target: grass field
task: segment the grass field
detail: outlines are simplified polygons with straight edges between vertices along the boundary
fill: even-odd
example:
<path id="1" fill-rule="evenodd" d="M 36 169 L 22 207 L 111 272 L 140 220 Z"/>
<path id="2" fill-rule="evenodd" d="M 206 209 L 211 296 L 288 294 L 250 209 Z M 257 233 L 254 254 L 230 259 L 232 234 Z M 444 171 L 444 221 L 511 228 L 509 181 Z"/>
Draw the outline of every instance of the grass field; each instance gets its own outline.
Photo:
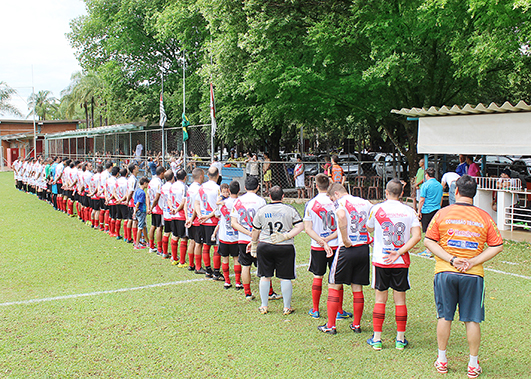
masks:
<path id="1" fill-rule="evenodd" d="M 223 290 L 223 283 L 207 280 L 143 250 L 139 251 L 56 211 L 35 197 L 15 190 L 12 173 L 0 173 L 0 378 L 76 378 L 80 377 L 145 378 L 240 378 L 273 377 L 296 378 L 438 378 L 433 366 L 437 351 L 435 328 L 436 324 L 432 285 L 434 260 L 413 256 L 410 274 L 412 290 L 408 292 L 408 327 L 406 335 L 411 344 L 402 353 L 394 349 L 395 327 L 393 302 L 388 303 L 383 335 L 384 350 L 375 353 L 364 341 L 372 334 L 373 290 L 365 288 L 366 303 L 361 335 L 352 334 L 347 321 L 338 321 L 338 335 L 332 336 L 321 333 L 315 328 L 326 321 L 326 285 L 321 300 L 321 320 L 315 320 L 306 315 L 311 303 L 311 275 L 307 271 L 310 238 L 303 233 L 296 238 L 298 277 L 294 282 L 293 306 L 298 310 L 290 316 L 282 316 L 282 301 L 270 302 L 270 314 L 260 315 L 257 310 L 259 301 L 248 302 L 235 289 Z M 531 314 L 531 248 L 530 244 L 507 242 L 505 251 L 485 266 L 500 272 L 486 271 L 486 321 L 482 325 L 482 344 L 479 358 L 486 378 L 530 378 L 531 329 L 528 319 Z M 446 378 L 465 378 L 468 352 L 463 324 L 455 322 L 448 350 L 450 370 Z M 345 290 L 345 309 L 352 309 L 352 294 Z M 251 289 L 258 296 L 257 281 L 254 277 Z M 275 290 L 280 291 L 278 280 L 274 280 Z"/>

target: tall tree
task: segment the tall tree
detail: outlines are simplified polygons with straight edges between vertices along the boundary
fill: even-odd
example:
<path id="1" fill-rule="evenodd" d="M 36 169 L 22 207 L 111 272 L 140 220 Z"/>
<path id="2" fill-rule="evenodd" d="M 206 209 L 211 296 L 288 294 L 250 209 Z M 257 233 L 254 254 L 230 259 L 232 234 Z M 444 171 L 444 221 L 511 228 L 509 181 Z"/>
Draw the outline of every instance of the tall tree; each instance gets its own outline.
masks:
<path id="1" fill-rule="evenodd" d="M 17 116 L 21 116 L 21 112 L 14 106 L 10 102 L 12 98 L 16 93 L 16 90 L 7 85 L 7 83 L 3 81 L 0 81 L 0 115 L 11 114 Z"/>
<path id="2" fill-rule="evenodd" d="M 27 103 L 28 103 L 28 110 L 30 111 L 27 117 L 32 116 L 35 111 L 35 116 L 40 120 L 46 120 L 47 116 L 54 114 L 58 107 L 58 102 L 56 98 L 52 96 L 52 92 L 48 90 L 42 90 L 29 96 Z"/>

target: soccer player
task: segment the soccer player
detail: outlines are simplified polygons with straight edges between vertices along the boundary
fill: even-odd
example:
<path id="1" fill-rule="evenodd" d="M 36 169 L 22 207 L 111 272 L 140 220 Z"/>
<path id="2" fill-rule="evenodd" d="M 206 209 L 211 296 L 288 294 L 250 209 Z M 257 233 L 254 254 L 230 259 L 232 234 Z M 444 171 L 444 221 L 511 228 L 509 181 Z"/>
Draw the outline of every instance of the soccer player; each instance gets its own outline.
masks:
<path id="1" fill-rule="evenodd" d="M 124 233 L 124 238 L 127 243 L 133 243 L 134 238 L 136 238 L 137 230 L 137 220 L 133 219 L 134 209 L 134 204 L 133 195 L 138 187 L 138 181 L 137 177 L 139 170 L 137 163 L 133 163 L 128 166 L 128 170 L 130 174 L 127 180 L 128 182 L 128 187 L 127 204 L 128 208 L 127 221 L 124 225 L 125 232 Z"/>
<path id="2" fill-rule="evenodd" d="M 92 228 L 99 228 L 100 200 L 98 194 L 98 190 L 101 177 L 103 170 L 103 166 L 99 165 L 96 169 L 96 172 L 91 178 L 89 186 L 89 192 L 88 196 L 90 200 L 92 211 L 91 216 Z"/>
<path id="3" fill-rule="evenodd" d="M 104 169 L 101 174 L 98 187 L 98 196 L 100 200 L 100 214 L 99 218 L 100 226 L 100 231 L 108 232 L 109 228 L 109 209 L 106 203 L 106 182 L 111 175 L 112 164 L 109 162 L 107 162 L 104 167 Z"/>
<path id="4" fill-rule="evenodd" d="M 337 225 L 335 216 L 333 203 L 327 195 L 327 191 L 330 184 L 329 177 L 323 174 L 318 174 L 315 178 L 315 184 L 319 194 L 306 204 L 303 221 L 305 230 L 308 236 L 312 239 L 311 244 L 310 260 L 309 271 L 313 273 L 314 277 L 312 285 L 312 298 L 313 306 L 308 313 L 312 318 L 320 318 L 319 305 L 322 292 L 322 282 L 327 266 L 330 268 L 338 245 L 337 236 Z M 345 314 L 341 303 L 338 315 Z"/>
<path id="5" fill-rule="evenodd" d="M 381 336 L 389 287 L 393 289 L 393 297 L 395 305 L 395 318 L 397 326 L 397 335 L 395 343 L 396 349 L 403 350 L 408 343 L 405 337 L 405 333 L 407 320 L 406 291 L 410 289 L 409 280 L 409 271 L 410 259 L 408 251 L 416 245 L 421 239 L 421 230 L 418 218 L 414 210 L 399 201 L 403 191 L 402 183 L 396 178 L 387 183 L 385 192 L 387 201 L 374 206 L 371 211 L 366 225 L 369 232 L 374 232 L 373 265 L 373 286 L 375 290 L 375 303 L 373 313 L 373 321 L 374 335 L 366 341 L 376 350 L 382 350 Z"/>
<path id="6" fill-rule="evenodd" d="M 222 259 L 222 268 L 224 279 L 225 279 L 224 288 L 228 289 L 232 287 L 230 276 L 229 256 L 233 258 L 234 263 L 235 281 L 235 285 L 237 289 L 243 288 L 241 281 L 241 276 L 242 268 L 238 261 L 239 250 L 238 245 L 238 232 L 234 230 L 231 224 L 231 217 L 230 215 L 235 202 L 238 198 L 238 194 L 240 190 L 240 184 L 236 181 L 232 181 L 229 185 L 230 196 L 218 203 L 220 210 L 220 220 L 218 224 L 219 228 L 219 253 Z"/>
<path id="7" fill-rule="evenodd" d="M 329 175 L 333 183 L 338 183 L 342 185 L 344 185 L 346 178 L 343 171 L 342 167 L 338 164 L 339 160 L 338 156 L 334 154 L 331 158 L 331 162 L 332 162 L 331 166 L 329 170 Z"/>
<path id="8" fill-rule="evenodd" d="M 128 206 L 127 207 L 128 186 L 128 182 L 127 177 L 128 171 L 125 167 L 119 171 L 119 178 L 117 178 L 115 187 L 114 192 L 114 197 L 116 201 L 116 206 L 115 229 L 116 239 L 118 240 L 122 239 L 120 232 L 122 220 L 127 220 Z M 124 229 L 125 232 L 125 226 Z"/>
<path id="9" fill-rule="evenodd" d="M 354 319 L 350 327 L 355 333 L 361 333 L 360 325 L 364 304 L 362 285 L 369 285 L 369 270 L 370 264 L 369 245 L 372 241 L 365 225 L 372 205 L 369 201 L 349 195 L 343 185 L 334 182 L 328 189 L 328 195 L 333 202 L 337 201 L 336 218 L 338 225 L 338 238 L 339 248 L 334 259 L 329 276 L 329 288 L 327 304 L 328 323 L 318 327 L 320 331 L 331 334 L 336 334 L 336 317 L 341 300 L 343 284 L 351 285 L 353 296 L 353 311 Z"/>
<path id="10" fill-rule="evenodd" d="M 83 165 L 83 184 L 84 184 L 82 200 L 83 208 L 83 219 L 87 225 L 91 225 L 90 217 L 93 209 L 90 208 L 90 198 L 88 197 L 89 191 L 89 187 L 92 175 L 92 162 L 88 162 Z"/>
<path id="11" fill-rule="evenodd" d="M 204 264 L 205 262 L 206 277 L 223 281 L 224 279 L 220 272 L 221 262 L 221 258 L 218 251 L 218 247 L 216 241 L 212 241 L 211 237 L 218 223 L 217 201 L 220 194 L 220 188 L 217 183 L 219 175 L 218 169 L 212 166 L 207 170 L 208 181 L 202 184 L 198 191 L 198 195 L 195 199 L 195 207 L 198 214 L 203 236 L 203 248 L 202 255 Z M 214 257 L 213 261 L 214 271 L 212 271 L 210 259 L 210 247 L 214 245 Z"/>
<path id="12" fill-rule="evenodd" d="M 183 169 L 178 169 L 176 176 L 176 180 L 172 185 L 170 189 L 170 206 L 172 217 L 172 236 L 170 241 L 172 254 L 172 265 L 176 265 L 180 268 L 186 267 L 186 256 L 188 240 L 187 231 L 185 226 L 186 220 L 186 202 L 187 186 L 185 182 L 187 175 Z M 193 265 L 193 250 L 192 254 L 189 258 L 190 265 Z M 177 248 L 179 247 L 180 259 L 177 258 Z"/>
<path id="13" fill-rule="evenodd" d="M 292 290 L 292 280 L 296 278 L 295 269 L 295 250 L 293 238 L 304 229 L 301 217 L 295 208 L 282 202 L 284 196 L 283 191 L 279 186 L 274 186 L 270 190 L 271 203 L 258 209 L 252 223 L 253 227 L 250 248 L 251 256 L 256 256 L 258 265 L 258 275 L 260 279 L 259 289 L 261 301 L 260 313 L 264 314 L 268 313 L 268 304 L 271 279 L 274 273 L 280 280 L 284 304 L 283 315 L 289 315 L 295 311 L 291 306 Z"/>
<path id="14" fill-rule="evenodd" d="M 199 216 L 197 213 L 195 206 L 195 202 L 200 187 L 204 179 L 204 173 L 202 169 L 194 168 L 192 172 L 193 183 L 188 188 L 186 199 L 186 221 L 185 226 L 188 230 L 188 235 L 190 239 L 188 247 L 188 254 L 190 262 L 189 270 L 193 271 L 197 274 L 206 274 L 206 271 L 201 267 L 202 257 L 202 249 L 203 237 L 201 233 L 199 221 Z M 195 270 L 194 267 L 194 261 L 195 263 Z"/>
<path id="15" fill-rule="evenodd" d="M 503 250 L 503 240 L 497 227 L 489 214 L 473 205 L 473 201 L 477 188 L 476 180 L 468 175 L 462 175 L 456 182 L 456 203 L 437 212 L 429 225 L 424 241 L 425 246 L 435 255 L 436 263 L 435 267 L 434 290 L 438 321 L 437 326 L 438 357 L 434 365 L 439 373 L 448 373 L 448 364 L 446 350 L 451 331 L 451 327 L 457 305 L 459 305 L 459 320 L 465 323 L 469 349 L 468 378 L 476 378 L 481 374 L 482 370 L 478 362 L 478 356 L 481 338 L 480 324 L 484 319 L 484 276 L 483 263 L 494 257 Z M 489 246 L 484 250 L 485 243 Z"/>
<path id="16" fill-rule="evenodd" d="M 294 169 L 294 175 L 295 187 L 297 188 L 298 198 L 304 198 L 305 196 L 305 181 L 304 166 L 300 155 L 297 155 L 297 163 Z"/>
<path id="17" fill-rule="evenodd" d="M 119 168 L 115 166 L 111 168 L 110 177 L 106 180 L 105 185 L 105 190 L 106 204 L 109 210 L 109 237 L 118 237 L 115 231 L 116 207 L 116 200 L 114 196 L 114 192 L 116 185 L 116 181 L 119 174 Z"/>
<path id="18" fill-rule="evenodd" d="M 172 227 L 173 225 L 171 212 L 170 207 L 171 195 L 170 193 L 172 184 L 174 183 L 174 172 L 170 169 L 165 172 L 164 176 L 165 182 L 161 188 L 161 193 L 159 203 L 163 211 L 163 221 L 164 219 L 162 242 L 162 258 L 165 259 L 169 258 L 168 247 L 170 236 L 172 233 Z"/>
<path id="19" fill-rule="evenodd" d="M 160 166 L 156 168 L 155 175 L 149 183 L 148 190 L 147 213 L 152 215 L 152 224 L 148 235 L 149 240 L 150 252 L 157 253 L 158 255 L 162 255 L 162 215 L 163 213 L 159 203 L 160 195 L 161 195 L 162 181 L 165 171 L 164 167 Z M 157 240 L 157 249 L 155 246 L 155 236 Z"/>

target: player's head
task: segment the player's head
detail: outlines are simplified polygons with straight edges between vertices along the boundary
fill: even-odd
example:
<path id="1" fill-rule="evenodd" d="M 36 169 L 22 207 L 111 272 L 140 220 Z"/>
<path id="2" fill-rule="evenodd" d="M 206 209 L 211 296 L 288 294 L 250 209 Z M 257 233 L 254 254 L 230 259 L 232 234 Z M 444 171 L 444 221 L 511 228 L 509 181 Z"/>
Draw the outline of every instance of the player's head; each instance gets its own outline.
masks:
<path id="1" fill-rule="evenodd" d="M 217 181 L 215 180 L 217 180 L 219 176 L 219 172 L 217 168 L 215 167 L 210 167 L 207 172 L 207 173 L 209 180 Z"/>
<path id="2" fill-rule="evenodd" d="M 84 163 L 82 166 L 82 171 L 86 171 L 87 169 L 87 163 Z"/>
<path id="3" fill-rule="evenodd" d="M 299 154 L 297 154 L 296 158 L 299 163 L 302 159 L 301 155 Z"/>
<path id="4" fill-rule="evenodd" d="M 178 180 L 184 181 L 187 175 L 185 171 L 182 169 L 181 169 L 177 171 L 176 178 Z"/>
<path id="5" fill-rule="evenodd" d="M 337 164 L 338 162 L 338 157 L 337 155 L 333 155 L 331 158 L 332 163 Z"/>
<path id="6" fill-rule="evenodd" d="M 248 176 L 245 181 L 245 189 L 248 191 L 256 191 L 258 188 L 258 180 L 256 177 L 252 176 Z"/>
<path id="7" fill-rule="evenodd" d="M 157 166 L 156 172 L 156 176 L 162 179 L 165 172 L 165 171 L 164 167 L 160 166 L 158 168 Z"/>
<path id="8" fill-rule="evenodd" d="M 107 162 L 105 165 L 105 169 L 108 170 L 112 168 L 113 166 L 114 165 L 110 162 Z"/>
<path id="9" fill-rule="evenodd" d="M 338 183 L 332 183 L 328 189 L 327 194 L 333 202 L 334 201 L 335 201 L 341 197 L 345 194 L 347 194 L 347 192 L 344 186 Z"/>
<path id="10" fill-rule="evenodd" d="M 128 172 L 127 168 L 124 168 L 119 171 L 120 175 L 120 176 L 125 177 L 127 177 Z"/>
<path id="11" fill-rule="evenodd" d="M 222 183 L 220 186 L 220 190 L 221 194 L 224 198 L 226 198 L 230 196 L 229 185 L 226 183 Z"/>
<path id="12" fill-rule="evenodd" d="M 457 189 L 456 190 L 456 196 L 469 198 L 473 199 L 476 194 L 477 188 L 477 184 L 474 178 L 466 174 L 457 179 L 456 184 Z"/>
<path id="13" fill-rule="evenodd" d="M 231 194 L 233 195 L 237 195 L 239 193 L 240 189 L 240 185 L 238 181 L 233 180 L 229 185 L 229 189 Z"/>
<path id="14" fill-rule="evenodd" d="M 97 172 L 99 173 L 103 172 L 104 169 L 102 165 L 98 165 L 97 168 Z"/>
<path id="15" fill-rule="evenodd" d="M 140 187 L 143 189 L 144 189 L 148 186 L 149 180 L 148 178 L 144 176 L 145 177 L 140 178 L 139 183 Z"/>
<path id="16" fill-rule="evenodd" d="M 280 201 L 283 199 L 284 193 L 281 187 L 277 185 L 275 186 L 273 186 L 269 191 L 271 200 L 274 202 Z"/>
<path id="17" fill-rule="evenodd" d="M 133 163 L 128 166 L 128 168 L 129 172 L 135 174 L 135 169 L 138 169 L 138 166 L 134 163 Z"/>
<path id="18" fill-rule="evenodd" d="M 430 167 L 425 170 L 425 174 L 430 178 L 434 178 L 435 176 L 435 169 Z"/>
<path id="19" fill-rule="evenodd" d="M 174 178 L 174 174 L 172 170 L 167 170 L 164 175 L 165 180 L 168 182 L 172 182 Z"/>
<path id="20" fill-rule="evenodd" d="M 402 194 L 403 192 L 403 188 L 402 184 L 399 179 L 396 179 L 396 178 L 389 181 L 386 186 L 386 197 L 389 199 L 397 200 Z"/>
<path id="21" fill-rule="evenodd" d="M 117 177 L 119 173 L 120 170 L 119 167 L 115 166 L 111 168 L 111 174 L 113 177 Z"/>
<path id="22" fill-rule="evenodd" d="M 320 173 L 315 177 L 315 182 L 318 190 L 322 192 L 328 191 L 327 190 L 330 185 L 330 180 L 328 176 L 324 174 Z"/>
<path id="23" fill-rule="evenodd" d="M 200 184 L 203 182 L 204 178 L 204 172 L 203 170 L 199 168 L 195 168 L 192 172 L 192 176 L 195 182 L 197 182 Z"/>

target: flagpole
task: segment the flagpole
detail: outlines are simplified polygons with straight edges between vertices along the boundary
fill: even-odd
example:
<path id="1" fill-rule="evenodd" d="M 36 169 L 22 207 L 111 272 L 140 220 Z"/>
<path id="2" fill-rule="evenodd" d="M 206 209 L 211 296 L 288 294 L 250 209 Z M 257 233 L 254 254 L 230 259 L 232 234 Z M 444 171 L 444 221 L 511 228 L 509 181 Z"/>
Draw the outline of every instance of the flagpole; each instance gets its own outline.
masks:
<path id="1" fill-rule="evenodd" d="M 212 76 L 212 66 L 213 62 L 212 53 L 212 35 L 211 33 L 210 40 L 210 50 L 211 48 L 210 55 L 210 61 L 211 67 L 210 65 L 211 77 L 210 89 L 211 105 L 211 118 L 214 111 L 214 106 Z M 212 163 L 214 160 L 214 136 L 215 132 L 214 125 L 214 121 L 212 118 L 211 123 L 212 123 L 211 128 L 211 157 Z M 220 156 L 220 163 L 222 159 Z"/>
<path id="2" fill-rule="evenodd" d="M 185 86 L 185 52 L 183 49 L 183 116 L 186 112 L 186 105 Z M 183 153 L 184 151 L 183 157 L 183 161 L 184 169 L 186 172 L 187 164 L 187 141 L 183 139 Z M 183 128 L 183 134 L 184 132 L 184 126 Z"/>
<path id="3" fill-rule="evenodd" d="M 161 136 L 162 147 L 161 151 L 162 155 L 162 165 L 164 168 L 165 162 L 165 142 L 164 129 L 165 119 L 161 126 L 162 128 L 162 138 Z M 163 85 L 164 85 L 163 78 L 163 73 L 161 73 L 161 106 L 163 106 L 163 90 L 164 92 Z"/>

